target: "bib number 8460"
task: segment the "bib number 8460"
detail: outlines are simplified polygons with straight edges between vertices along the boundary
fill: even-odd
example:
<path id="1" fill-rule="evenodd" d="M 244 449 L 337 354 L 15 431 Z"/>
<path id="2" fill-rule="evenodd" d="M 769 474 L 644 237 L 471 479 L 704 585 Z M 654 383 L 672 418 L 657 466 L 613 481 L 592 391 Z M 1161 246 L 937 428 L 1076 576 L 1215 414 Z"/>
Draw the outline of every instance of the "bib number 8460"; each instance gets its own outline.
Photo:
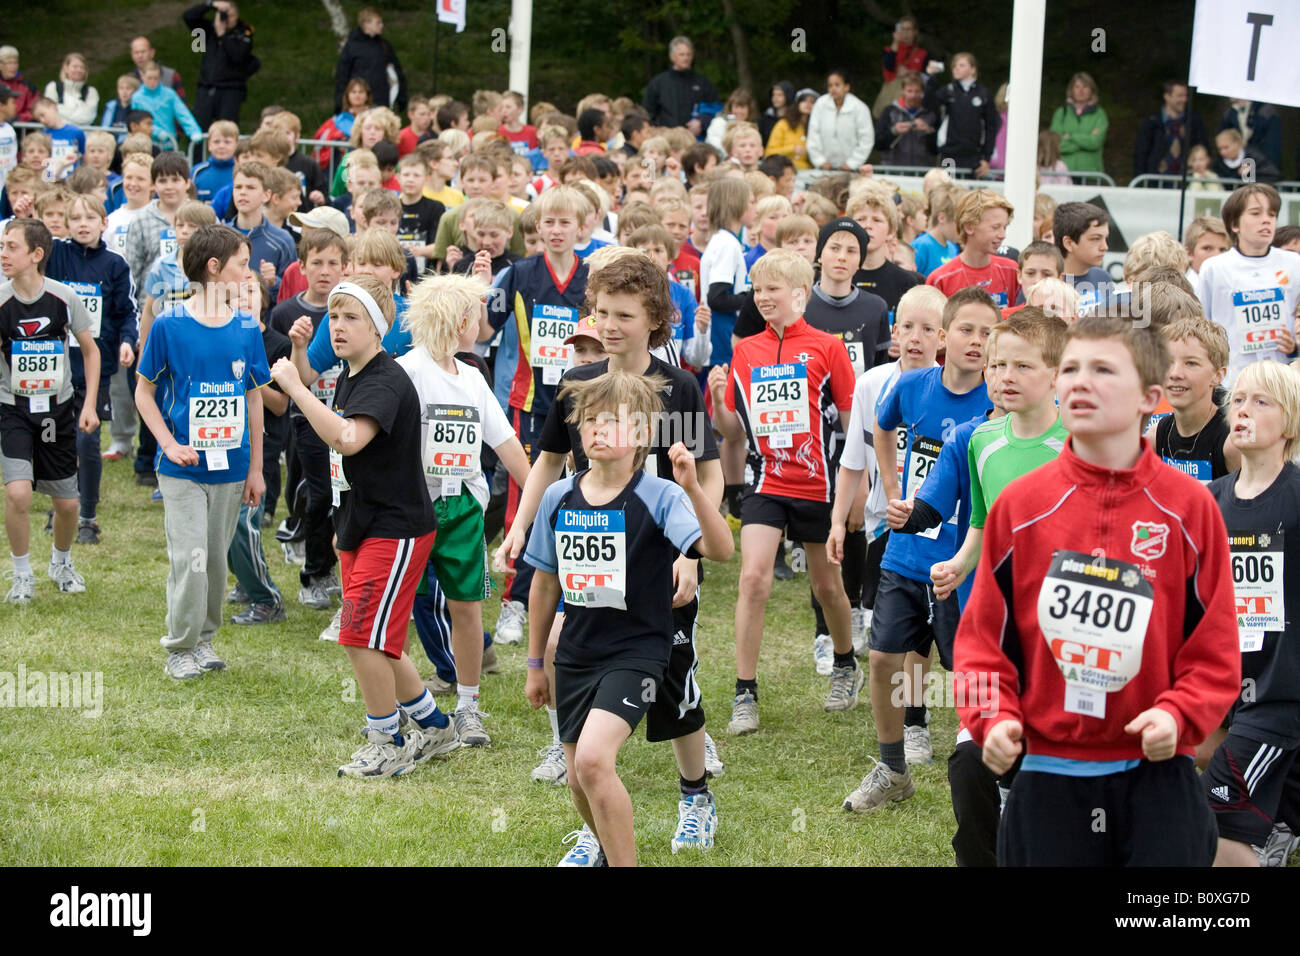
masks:
<path id="1" fill-rule="evenodd" d="M 1070 586 L 1063 583 L 1054 586 L 1052 593 L 1056 600 L 1048 609 L 1049 615 L 1058 621 L 1070 616 L 1076 617 L 1081 625 L 1127 633 L 1132 628 L 1136 611 L 1136 603 L 1132 598 L 1125 596 L 1116 597 L 1107 591 L 1095 592 L 1090 589 L 1082 589 L 1076 597 Z"/>

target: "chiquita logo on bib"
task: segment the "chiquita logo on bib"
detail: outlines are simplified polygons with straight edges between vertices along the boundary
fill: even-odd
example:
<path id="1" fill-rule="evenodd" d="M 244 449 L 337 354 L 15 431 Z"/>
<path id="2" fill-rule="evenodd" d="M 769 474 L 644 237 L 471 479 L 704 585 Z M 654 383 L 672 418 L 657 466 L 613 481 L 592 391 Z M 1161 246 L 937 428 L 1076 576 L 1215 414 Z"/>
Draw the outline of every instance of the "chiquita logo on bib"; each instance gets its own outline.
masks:
<path id="1" fill-rule="evenodd" d="M 1133 537 L 1130 546 L 1130 550 L 1136 557 L 1149 561 L 1161 557 L 1166 551 L 1169 530 L 1168 525 L 1141 521 L 1135 521 L 1132 526 Z"/>

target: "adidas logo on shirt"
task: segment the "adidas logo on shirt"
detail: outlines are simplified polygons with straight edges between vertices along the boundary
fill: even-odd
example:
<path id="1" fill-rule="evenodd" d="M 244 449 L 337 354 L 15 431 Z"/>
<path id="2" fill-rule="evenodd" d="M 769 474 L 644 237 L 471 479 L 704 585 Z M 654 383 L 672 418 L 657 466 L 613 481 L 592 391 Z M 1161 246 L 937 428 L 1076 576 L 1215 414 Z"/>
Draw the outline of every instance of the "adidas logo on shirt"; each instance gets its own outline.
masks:
<path id="1" fill-rule="evenodd" d="M 1225 785 L 1224 785 L 1211 788 L 1211 794 L 1220 801 L 1227 802 L 1229 799 L 1229 788 Z"/>

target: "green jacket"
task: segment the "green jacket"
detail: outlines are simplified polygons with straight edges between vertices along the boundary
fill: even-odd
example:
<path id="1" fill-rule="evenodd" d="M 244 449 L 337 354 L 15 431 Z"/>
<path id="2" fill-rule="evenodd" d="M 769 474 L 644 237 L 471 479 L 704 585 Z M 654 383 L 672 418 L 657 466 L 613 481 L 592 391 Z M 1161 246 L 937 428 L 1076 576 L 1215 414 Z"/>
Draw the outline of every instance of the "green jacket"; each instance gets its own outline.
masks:
<path id="1" fill-rule="evenodd" d="M 1049 128 L 1061 136 L 1060 150 L 1062 159 L 1070 171 L 1104 171 L 1103 160 L 1103 151 L 1109 123 L 1106 112 L 1099 106 L 1090 106 L 1078 115 L 1072 105 L 1066 104 L 1055 111 Z"/>

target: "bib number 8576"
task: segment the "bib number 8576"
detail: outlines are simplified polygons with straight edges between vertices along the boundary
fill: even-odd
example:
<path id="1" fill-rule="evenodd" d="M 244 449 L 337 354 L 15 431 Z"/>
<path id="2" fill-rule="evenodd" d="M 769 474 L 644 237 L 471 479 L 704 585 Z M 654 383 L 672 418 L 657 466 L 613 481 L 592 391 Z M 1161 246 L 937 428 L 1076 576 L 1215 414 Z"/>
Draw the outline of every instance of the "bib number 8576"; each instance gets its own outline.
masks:
<path id="1" fill-rule="evenodd" d="M 560 535 L 561 558 L 567 561 L 582 562 L 613 561 L 618 555 L 613 535 Z"/>
<path id="2" fill-rule="evenodd" d="M 1068 584 L 1057 584 L 1052 592 L 1057 601 L 1048 608 L 1049 616 L 1060 621 L 1070 615 L 1076 617 L 1081 625 L 1127 633 L 1133 625 L 1137 604 L 1132 598 L 1125 596 L 1116 597 L 1107 591 L 1095 592 L 1084 588 L 1076 597 Z"/>
<path id="3" fill-rule="evenodd" d="M 476 425 L 469 423 L 435 421 L 430 423 L 431 433 L 429 439 L 432 443 L 447 444 L 474 444 L 477 440 Z"/>

